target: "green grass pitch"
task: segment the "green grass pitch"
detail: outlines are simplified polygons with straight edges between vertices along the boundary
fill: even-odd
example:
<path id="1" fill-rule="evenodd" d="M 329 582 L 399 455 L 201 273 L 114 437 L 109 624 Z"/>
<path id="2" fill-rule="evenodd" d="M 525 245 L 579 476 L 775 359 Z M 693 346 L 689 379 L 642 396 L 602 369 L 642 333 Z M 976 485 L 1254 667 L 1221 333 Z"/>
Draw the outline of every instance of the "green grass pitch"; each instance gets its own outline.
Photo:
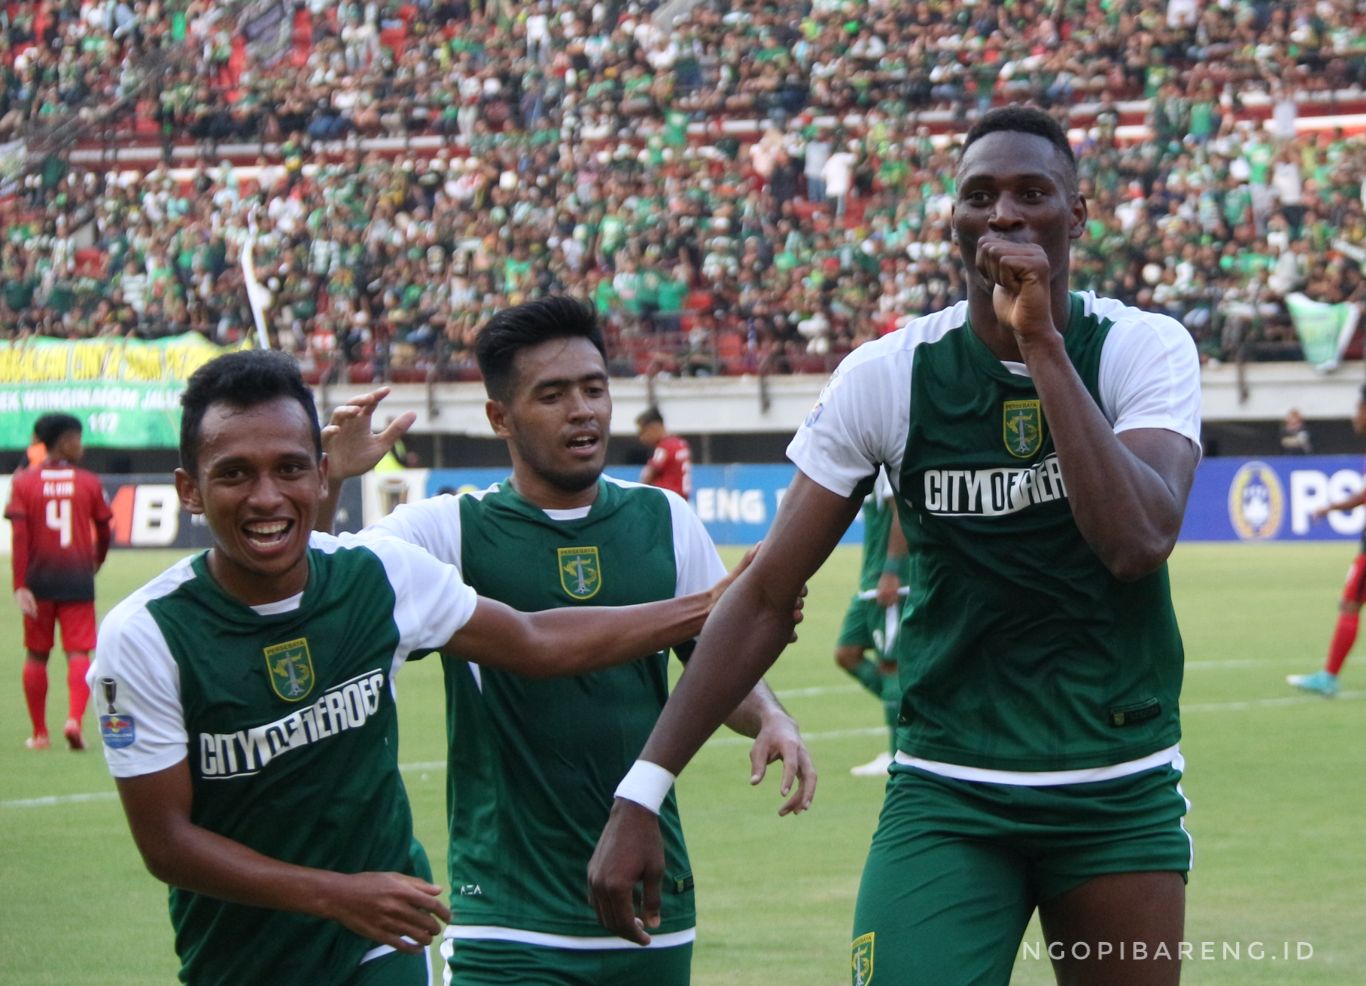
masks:
<path id="1" fill-rule="evenodd" d="M 1284 675 L 1318 668 L 1332 627 L 1337 593 L 1353 544 L 1325 545 L 1180 545 L 1172 561 L 1172 578 L 1187 650 L 1183 746 L 1196 856 L 1188 897 L 1187 937 L 1196 956 L 1185 965 L 1184 982 L 1195 984 L 1345 984 L 1361 982 L 1366 966 L 1361 851 L 1366 815 L 1366 755 L 1362 755 L 1366 657 L 1348 663 L 1343 695 L 1332 701 L 1296 694 L 1284 684 Z M 856 575 L 857 551 L 841 548 L 813 582 L 801 635 L 768 677 L 805 732 L 822 776 L 815 807 L 802 817 L 778 819 L 774 777 L 757 790 L 747 786 L 747 746 L 736 736 L 717 734 L 680 781 L 680 795 L 697 877 L 700 919 L 694 981 L 701 986 L 833 986 L 848 982 L 849 927 L 858 875 L 880 803 L 881 781 L 849 777 L 848 766 L 868 760 L 882 745 L 878 705 L 832 665 L 833 641 Z M 8 666 L 0 704 L 0 983 L 21 986 L 173 983 L 176 969 L 163 887 L 146 873 L 133 847 L 88 718 L 89 753 L 25 751 L 26 722 L 20 686 L 20 627 L 17 609 L 7 604 L 0 615 Z M 399 677 L 403 764 L 421 839 L 444 874 L 442 701 L 437 662 L 420 662 Z M 99 580 L 101 611 L 172 561 L 168 552 L 115 552 Z M 1052 982 L 1047 961 L 1028 952 L 1039 936 L 1035 926 L 1026 935 L 1013 982 L 1029 985 Z M 48 719 L 59 729 L 66 700 L 64 660 L 53 655 Z"/>

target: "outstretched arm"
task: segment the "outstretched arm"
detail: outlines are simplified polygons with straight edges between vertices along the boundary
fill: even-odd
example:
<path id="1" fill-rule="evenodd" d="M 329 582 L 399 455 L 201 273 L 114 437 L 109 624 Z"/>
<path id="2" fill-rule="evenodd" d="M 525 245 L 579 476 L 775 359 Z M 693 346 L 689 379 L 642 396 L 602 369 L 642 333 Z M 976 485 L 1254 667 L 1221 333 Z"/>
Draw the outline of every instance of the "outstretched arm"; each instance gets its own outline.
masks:
<path id="1" fill-rule="evenodd" d="M 452 656 L 532 677 L 548 677 L 580 674 L 628 662 L 695 637 L 728 587 L 751 563 L 756 552 L 752 548 L 735 568 L 708 590 L 650 603 L 616 607 L 575 607 L 524 613 L 481 595 L 471 617 L 441 649 Z M 787 613 L 790 625 L 800 619 L 801 599 L 795 605 L 789 600 Z"/>
<path id="2" fill-rule="evenodd" d="M 669 699 L 641 755 L 650 772 L 661 770 L 675 777 L 710 735 L 745 696 L 786 645 L 792 630 L 791 601 L 833 549 L 859 509 L 860 498 L 839 496 L 817 484 L 799 471 L 784 497 L 770 533 L 750 565 L 725 594 L 705 626 L 684 675 Z M 655 814 L 650 808 L 618 796 L 589 866 L 590 895 L 603 925 L 614 933 L 644 945 L 650 940 L 645 928 L 658 926 L 663 853 Z M 633 889 L 642 885 L 642 917 L 638 921 L 632 903 Z"/>
<path id="3" fill-rule="evenodd" d="M 194 824 L 191 820 L 192 787 L 188 762 L 183 760 L 172 767 L 146 775 L 116 779 L 116 783 L 133 836 L 150 873 L 169 884 L 220 899 L 258 907 L 303 913 L 339 922 L 363 938 L 406 952 L 419 952 L 436 936 L 451 914 L 441 899 L 441 888 L 417 877 L 393 872 L 340 873 L 287 863 L 262 854 L 236 841 Z"/>

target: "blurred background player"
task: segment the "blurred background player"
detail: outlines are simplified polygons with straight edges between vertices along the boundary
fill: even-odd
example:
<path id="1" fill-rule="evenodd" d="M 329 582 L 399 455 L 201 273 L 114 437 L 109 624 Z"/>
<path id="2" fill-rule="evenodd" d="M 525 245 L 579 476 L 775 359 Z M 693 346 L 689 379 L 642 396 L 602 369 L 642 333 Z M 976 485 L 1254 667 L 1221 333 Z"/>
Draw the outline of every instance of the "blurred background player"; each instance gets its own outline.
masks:
<path id="1" fill-rule="evenodd" d="M 1294 455 L 1310 455 L 1313 451 L 1311 434 L 1301 412 L 1293 407 L 1287 413 L 1280 430 L 1279 442 L 1283 454 Z"/>
<path id="2" fill-rule="evenodd" d="M 636 417 L 637 432 L 640 442 L 652 451 L 650 458 L 641 471 L 640 482 L 673 491 L 686 500 L 690 500 L 692 491 L 691 472 L 691 451 L 687 440 L 667 432 L 661 412 L 652 405 Z"/>
<path id="3" fill-rule="evenodd" d="M 1366 532 L 1363 533 L 1360 549 L 1348 571 L 1339 604 L 1339 614 L 1323 668 L 1310 674 L 1287 675 L 1287 682 L 1295 688 L 1333 698 L 1339 691 L 1339 674 L 1358 635 L 1361 608 L 1366 601 Z M 1351 511 L 1366 502 L 1366 487 L 1357 493 L 1317 509 L 1312 516 L 1315 521 L 1321 520 L 1333 511 Z M 1357 434 L 1366 436 L 1366 386 L 1362 387 L 1352 420 L 1353 427 Z"/>
<path id="4" fill-rule="evenodd" d="M 881 701 L 889 735 L 888 748 L 870 762 L 850 768 L 854 776 L 885 776 L 893 755 L 900 694 L 894 647 L 899 627 L 901 604 L 907 592 L 909 569 L 906 540 L 897 520 L 893 489 L 884 471 L 879 471 L 874 489 L 865 500 L 861 510 L 864 527 L 859 589 L 850 603 L 838 636 L 835 663 Z"/>
<path id="5" fill-rule="evenodd" d="M 40 462 L 15 474 L 5 515 L 12 525 L 12 566 L 14 597 L 23 615 L 25 656 L 23 686 L 33 732 L 25 744 L 32 750 L 50 746 L 45 707 L 48 684 L 47 664 L 59 622 L 68 663 L 69 706 L 63 734 L 72 750 L 84 749 L 81 723 L 89 696 L 86 680 L 90 652 L 97 644 L 93 578 L 109 551 L 111 512 L 97 476 L 77 467 L 83 456 L 82 423 L 72 415 L 56 413 L 40 417 L 33 432 L 47 452 Z"/>

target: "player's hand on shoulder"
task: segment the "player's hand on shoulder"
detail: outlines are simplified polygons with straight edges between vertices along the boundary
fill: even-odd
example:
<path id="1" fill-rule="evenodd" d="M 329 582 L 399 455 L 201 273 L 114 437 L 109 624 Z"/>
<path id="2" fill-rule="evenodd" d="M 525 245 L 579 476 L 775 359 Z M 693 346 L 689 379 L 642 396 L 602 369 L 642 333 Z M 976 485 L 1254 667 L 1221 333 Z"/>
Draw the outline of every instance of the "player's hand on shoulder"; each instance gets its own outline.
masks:
<path id="1" fill-rule="evenodd" d="M 796 722 L 790 715 L 775 713 L 765 717 L 750 751 L 751 771 L 750 784 L 756 785 L 762 782 L 769 764 L 781 759 L 783 766 L 779 792 L 786 799 L 778 812 L 780 816 L 802 812 L 809 808 L 815 794 L 817 783 L 817 772 Z"/>
<path id="2" fill-rule="evenodd" d="M 443 900 L 443 889 L 417 877 L 391 872 L 365 872 L 353 874 L 337 874 L 338 879 L 324 907 L 325 916 L 337 921 L 358 935 L 404 952 L 419 952 L 441 932 L 442 923 L 450 920 L 451 914 Z"/>

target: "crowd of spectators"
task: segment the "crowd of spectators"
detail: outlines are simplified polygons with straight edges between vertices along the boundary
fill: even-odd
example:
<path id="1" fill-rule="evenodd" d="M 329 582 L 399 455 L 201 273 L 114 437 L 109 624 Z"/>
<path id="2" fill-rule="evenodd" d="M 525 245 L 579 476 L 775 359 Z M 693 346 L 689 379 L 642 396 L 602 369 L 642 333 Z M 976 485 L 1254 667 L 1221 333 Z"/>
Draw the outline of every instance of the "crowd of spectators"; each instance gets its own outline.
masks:
<path id="1" fill-rule="evenodd" d="M 265 289 L 272 344 L 296 352 L 312 372 L 401 379 L 472 375 L 472 335 L 492 311 L 540 292 L 563 291 L 593 299 L 611 322 L 622 372 L 826 371 L 849 348 L 963 295 L 947 223 L 953 198 L 954 138 L 987 105 L 1029 100 L 1053 110 L 1075 134 L 1091 218 L 1074 252 L 1074 283 L 1182 318 L 1208 359 L 1295 358 L 1299 351 L 1280 299 L 1295 289 L 1324 302 L 1366 300 L 1354 247 L 1366 247 L 1366 139 L 1351 128 L 1297 129 L 1300 112 L 1352 99 L 1366 80 L 1366 10 L 1348 0 L 1298 4 L 1121 0 L 702 2 L 667 29 L 650 3 L 300 3 L 285 20 L 283 45 L 254 52 L 219 6 L 193 1 L 0 3 L 0 141 L 41 116 L 47 102 L 88 114 L 129 92 L 138 100 L 125 119 L 100 119 L 99 132 L 164 147 L 165 159 L 148 173 L 51 161 L 12 192 L 0 216 L 0 324 L 7 336 L 200 333 L 226 343 L 254 329 L 241 258 L 246 250 Z M 150 50 L 164 62 L 152 87 L 135 86 Z"/>

